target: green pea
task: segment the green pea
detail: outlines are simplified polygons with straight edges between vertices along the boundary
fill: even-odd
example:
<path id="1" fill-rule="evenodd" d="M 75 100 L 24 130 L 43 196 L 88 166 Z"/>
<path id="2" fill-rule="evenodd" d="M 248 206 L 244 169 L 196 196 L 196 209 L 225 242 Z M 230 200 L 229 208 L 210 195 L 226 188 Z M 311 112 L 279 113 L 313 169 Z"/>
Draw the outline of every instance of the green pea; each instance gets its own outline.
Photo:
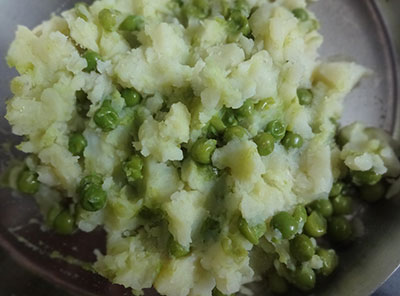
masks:
<path id="1" fill-rule="evenodd" d="M 286 131 L 286 129 L 284 125 L 281 121 L 277 120 L 275 120 L 268 123 L 265 131 L 272 135 L 278 142 L 282 140 L 282 138 L 284 138 Z"/>
<path id="2" fill-rule="evenodd" d="M 125 89 L 124 88 L 121 92 L 121 96 L 124 98 L 125 102 L 128 107 L 132 107 L 137 105 L 141 102 L 142 98 L 142 97 L 139 92 L 138 92 L 133 88 Z"/>
<path id="3" fill-rule="evenodd" d="M 358 191 L 356 187 L 352 184 L 347 183 L 343 185 L 343 188 L 341 194 L 344 195 L 354 197 L 358 195 Z"/>
<path id="4" fill-rule="evenodd" d="M 70 135 L 69 139 L 68 148 L 71 153 L 75 156 L 78 156 L 83 154 L 84 150 L 87 146 L 87 141 L 83 135 L 79 133 L 75 133 L 71 135 Z"/>
<path id="5" fill-rule="evenodd" d="M 309 16 L 306 10 L 302 8 L 297 8 L 293 10 L 292 11 L 293 15 L 298 19 L 303 22 L 308 20 Z"/>
<path id="6" fill-rule="evenodd" d="M 269 97 L 265 99 L 260 101 L 255 105 L 255 109 L 258 111 L 265 111 L 269 109 L 275 102 L 275 100 L 271 97 Z"/>
<path id="7" fill-rule="evenodd" d="M 303 138 L 298 134 L 290 132 L 287 132 L 285 136 L 282 141 L 282 143 L 285 147 L 286 149 L 297 148 L 301 148 L 303 144 Z"/>
<path id="8" fill-rule="evenodd" d="M 382 177 L 382 175 L 375 173 L 372 169 L 368 171 L 353 171 L 351 172 L 352 176 L 352 182 L 357 185 L 359 186 L 366 185 L 374 185 L 380 181 Z"/>
<path id="9" fill-rule="evenodd" d="M 86 59 L 87 65 L 87 66 L 83 71 L 88 73 L 97 70 L 97 63 L 100 59 L 101 62 L 101 56 L 97 53 L 93 51 L 88 50 L 84 53 L 83 57 Z"/>
<path id="10" fill-rule="evenodd" d="M 312 211 L 307 220 L 307 221 L 304 226 L 304 232 L 309 236 L 317 238 L 322 236 L 326 234 L 327 228 L 327 222 L 325 218 L 320 214 L 316 211 Z"/>
<path id="11" fill-rule="evenodd" d="M 299 101 L 300 105 L 311 105 L 311 104 L 313 100 L 313 94 L 311 90 L 309 89 L 300 88 L 297 90 L 297 94 Z"/>
<path id="12" fill-rule="evenodd" d="M 117 22 L 117 17 L 115 12 L 109 9 L 105 8 L 106 9 L 101 10 L 98 15 L 98 19 L 100 24 L 103 28 L 105 30 L 110 32 L 115 30 Z"/>
<path id="13" fill-rule="evenodd" d="M 123 166 L 123 170 L 125 174 L 126 178 L 129 183 L 134 183 L 135 181 L 143 179 L 143 172 L 144 162 L 142 158 L 138 155 L 132 155 L 128 161 L 124 162 Z"/>
<path id="14" fill-rule="evenodd" d="M 177 258 L 181 258 L 187 256 L 190 252 L 190 248 L 186 248 L 177 242 L 172 238 L 169 239 L 168 246 L 169 254 L 174 257 Z"/>
<path id="15" fill-rule="evenodd" d="M 248 20 L 246 16 L 242 14 L 240 10 L 232 10 L 228 19 L 228 21 L 231 31 L 235 33 L 241 33 L 245 36 L 249 36 L 251 32 L 251 29 Z"/>
<path id="16" fill-rule="evenodd" d="M 80 202 L 83 209 L 87 211 L 94 212 L 98 211 L 104 208 L 106 204 L 107 199 L 107 195 L 106 193 L 102 188 L 102 187 L 95 184 L 89 184 L 82 193 L 81 198 L 81 202 Z"/>
<path id="17" fill-rule="evenodd" d="M 240 126 L 231 126 L 226 129 L 223 136 L 225 143 L 227 143 L 234 139 L 239 139 L 248 138 L 248 133 L 246 129 Z"/>
<path id="18" fill-rule="evenodd" d="M 238 110 L 237 108 L 236 114 L 241 117 L 246 118 L 252 116 L 254 109 L 254 105 L 252 101 L 250 100 L 246 100 L 243 104 Z"/>
<path id="19" fill-rule="evenodd" d="M 214 288 L 212 292 L 212 296 L 234 296 L 234 294 L 226 295 L 221 292 L 216 288 Z"/>
<path id="20" fill-rule="evenodd" d="M 315 253 L 314 245 L 313 244 L 309 237 L 303 234 L 300 234 L 290 241 L 290 251 L 294 258 L 299 261 L 302 262 L 308 261 L 312 258 Z"/>
<path id="21" fill-rule="evenodd" d="M 333 212 L 333 209 L 331 201 L 327 199 L 321 199 L 313 202 L 309 205 L 310 208 L 320 213 L 323 217 L 327 218 L 331 216 Z"/>
<path id="22" fill-rule="evenodd" d="M 297 222 L 299 226 L 299 227 L 303 227 L 305 223 L 307 220 L 307 212 L 304 206 L 300 205 L 297 205 L 293 213 L 293 216 L 294 218 Z M 299 230 L 301 230 L 300 228 Z"/>
<path id="23" fill-rule="evenodd" d="M 86 189 L 89 186 L 93 184 L 98 186 L 102 186 L 103 182 L 103 181 L 102 177 L 96 174 L 91 174 L 81 179 L 80 183 L 77 190 L 78 194 L 82 194 Z"/>
<path id="24" fill-rule="evenodd" d="M 328 226 L 328 234 L 331 240 L 337 242 L 341 242 L 346 241 L 350 239 L 352 235 L 352 228 L 350 222 L 343 216 L 335 216 L 329 221 Z"/>
<path id="25" fill-rule="evenodd" d="M 376 202 L 380 200 L 385 197 L 386 191 L 386 187 L 383 182 L 379 182 L 374 185 L 370 186 L 366 185 L 362 187 L 361 186 L 360 194 L 361 198 L 366 201 L 370 203 L 372 203 Z"/>
<path id="26" fill-rule="evenodd" d="M 217 141 L 212 139 L 209 139 L 203 138 L 198 140 L 193 144 L 193 145 L 191 149 L 191 157 L 197 162 L 201 164 L 210 164 L 211 162 L 211 157 L 214 152 L 216 148 Z"/>
<path id="27" fill-rule="evenodd" d="M 316 277 L 315 273 L 312 268 L 306 266 L 302 266 L 298 268 L 297 268 L 293 274 L 293 284 L 299 289 L 303 291 L 308 291 L 312 290 L 315 286 L 316 281 Z"/>
<path id="28" fill-rule="evenodd" d="M 333 249 L 327 250 L 328 249 L 319 248 L 317 251 L 317 255 L 319 256 L 323 263 L 323 265 L 319 271 L 323 276 L 329 276 L 336 268 L 338 264 L 339 260 L 339 259 L 336 253 Z"/>
<path id="29" fill-rule="evenodd" d="M 340 193 L 341 195 L 342 190 L 344 186 L 345 185 L 341 182 L 335 182 L 332 186 L 329 196 L 330 197 L 334 197 L 339 195 Z"/>
<path id="30" fill-rule="evenodd" d="M 272 272 L 268 274 L 268 286 L 272 293 L 277 294 L 286 294 L 288 290 L 288 286 L 287 282 L 284 278 L 280 276 L 275 272 Z"/>
<path id="31" fill-rule="evenodd" d="M 64 210 L 59 214 L 57 216 L 54 220 L 53 226 L 55 231 L 60 234 L 64 235 L 68 235 L 73 233 L 74 232 L 76 228 L 75 224 L 75 220 L 73 216 L 68 210 Z"/>
<path id="32" fill-rule="evenodd" d="M 76 15 L 81 18 L 87 22 L 88 21 L 87 12 L 89 7 L 87 6 L 89 5 L 83 2 L 77 2 L 74 7 Z"/>
<path id="33" fill-rule="evenodd" d="M 206 0 L 192 0 L 192 4 L 188 3 L 184 6 L 184 10 L 186 15 L 189 15 L 194 16 L 201 19 L 206 18 L 210 13 L 210 9 L 209 2 Z"/>
<path id="34" fill-rule="evenodd" d="M 335 215 L 343 215 L 350 214 L 352 211 L 352 200 L 350 197 L 343 195 L 339 195 L 332 198 L 331 197 L 332 208 L 333 206 L 333 211 Z"/>
<path id="35" fill-rule="evenodd" d="M 266 231 L 266 227 L 265 223 L 263 223 L 253 226 L 249 226 L 246 220 L 242 218 L 239 223 L 239 229 L 245 238 L 253 244 L 256 245 L 259 243 L 259 238 L 263 236 Z"/>
<path id="36" fill-rule="evenodd" d="M 266 156 L 272 153 L 274 149 L 275 138 L 270 134 L 263 132 L 265 133 L 260 133 L 256 136 L 255 136 L 253 140 L 257 145 L 257 147 L 258 151 L 261 156 Z"/>
<path id="37" fill-rule="evenodd" d="M 224 124 L 228 127 L 234 126 L 238 124 L 238 121 L 233 110 L 231 109 L 225 109 L 223 112 L 222 120 Z"/>
<path id="38" fill-rule="evenodd" d="M 289 239 L 293 237 L 297 231 L 299 226 L 296 220 L 287 212 L 278 212 L 272 219 L 271 222 L 271 226 L 275 229 L 276 229 L 282 234 L 282 238 L 287 239 Z"/>
<path id="39" fill-rule="evenodd" d="M 84 118 L 87 117 L 87 113 L 89 112 L 91 104 L 90 100 L 88 100 L 88 95 L 82 90 L 80 90 L 76 92 L 76 97 L 77 103 L 76 101 L 77 107 L 77 112 L 80 116 Z"/>
<path id="40" fill-rule="evenodd" d="M 209 133 L 213 136 L 217 136 L 222 133 L 223 133 L 226 128 L 226 127 L 224 123 L 221 118 L 217 115 L 216 115 L 210 120 L 209 125 Z"/>
<path id="41" fill-rule="evenodd" d="M 19 175 L 17 181 L 17 187 L 20 192 L 27 194 L 36 194 L 39 190 L 40 182 L 39 184 L 38 178 L 38 174 L 28 169 L 26 169 L 19 173 Z"/>
<path id="42" fill-rule="evenodd" d="M 49 227 L 53 228 L 54 222 L 57 216 L 61 213 L 62 209 L 58 206 L 54 206 L 47 212 L 46 219 L 46 223 Z"/>
<path id="43" fill-rule="evenodd" d="M 98 109 L 94 115 L 94 121 L 98 127 L 100 127 L 104 132 L 108 132 L 114 129 L 118 126 L 119 118 L 119 117 L 116 111 L 109 105 L 110 101 L 105 101 L 102 106 Z"/>
<path id="44" fill-rule="evenodd" d="M 119 27 L 119 30 L 124 31 L 130 31 L 128 32 L 136 31 L 140 31 L 144 26 L 144 18 L 141 16 L 133 15 L 131 15 L 126 17 Z"/>

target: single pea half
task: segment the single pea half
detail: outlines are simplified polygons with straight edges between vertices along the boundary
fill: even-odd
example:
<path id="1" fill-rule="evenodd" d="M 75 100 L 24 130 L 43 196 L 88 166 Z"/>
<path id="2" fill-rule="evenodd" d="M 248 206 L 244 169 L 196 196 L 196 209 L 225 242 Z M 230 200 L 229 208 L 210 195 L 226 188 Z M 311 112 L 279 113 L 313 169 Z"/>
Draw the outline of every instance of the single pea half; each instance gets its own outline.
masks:
<path id="1" fill-rule="evenodd" d="M 237 125 L 238 123 L 238 121 L 236 117 L 235 113 L 233 109 L 224 109 L 223 111 L 222 120 L 225 125 L 226 126 L 228 127 Z"/>
<path id="2" fill-rule="evenodd" d="M 299 228 L 301 227 L 302 228 L 307 220 L 307 212 L 304 206 L 302 205 L 298 205 L 294 210 L 292 216 L 293 214 L 293 217 L 297 222 L 299 226 Z M 299 230 L 297 231 L 301 231 L 303 229 L 297 229 Z"/>
<path id="3" fill-rule="evenodd" d="M 290 251 L 294 258 L 299 261 L 302 262 L 309 261 L 315 253 L 315 249 L 313 244 L 310 238 L 304 234 L 300 234 L 290 241 Z"/>
<path id="4" fill-rule="evenodd" d="M 304 226 L 304 232 L 309 236 L 317 238 L 322 236 L 326 234 L 327 228 L 327 222 L 325 218 L 320 214 L 316 211 L 312 211 L 307 220 Z"/>
<path id="5" fill-rule="evenodd" d="M 361 187 L 360 192 L 360 196 L 363 200 L 367 202 L 372 203 L 376 202 L 384 198 L 387 189 L 385 184 L 381 181 L 382 182 L 379 182 L 374 185 L 365 185 Z"/>
<path id="6" fill-rule="evenodd" d="M 97 71 L 97 63 L 100 59 L 101 61 L 101 57 L 98 53 L 89 50 L 85 52 L 83 56 L 85 59 L 87 63 L 87 67 L 82 71 L 87 72 Z"/>
<path id="7" fill-rule="evenodd" d="M 329 196 L 332 197 L 334 197 L 340 194 L 341 194 L 344 184 L 341 182 L 335 182 L 332 186 Z"/>
<path id="8" fill-rule="evenodd" d="M 174 257 L 177 258 L 181 258 L 187 256 L 189 253 L 190 255 L 190 248 L 187 248 L 183 246 L 176 241 L 171 237 L 168 242 L 168 246 L 169 254 Z"/>
<path id="9" fill-rule="evenodd" d="M 316 281 L 316 277 L 315 273 L 312 268 L 305 266 L 300 266 L 294 271 L 292 276 L 293 282 L 294 285 L 299 289 L 303 291 L 308 291 L 312 290 L 315 286 Z"/>
<path id="10" fill-rule="evenodd" d="M 126 178 L 129 183 L 134 183 L 135 181 L 143 179 L 143 172 L 144 162 L 142 158 L 138 155 L 132 155 L 129 160 L 123 163 L 123 170 L 125 174 Z"/>
<path id="11" fill-rule="evenodd" d="M 306 10 L 302 8 L 297 8 L 293 10 L 292 11 L 293 15 L 298 19 L 303 22 L 308 20 L 309 16 Z"/>
<path id="12" fill-rule="evenodd" d="M 309 208 L 318 212 L 324 217 L 327 218 L 331 216 L 333 212 L 333 209 L 331 201 L 328 199 L 321 199 L 313 202 L 309 205 Z"/>
<path id="13" fill-rule="evenodd" d="M 209 123 L 209 134 L 210 134 L 214 137 L 216 137 L 223 133 L 225 131 L 226 127 L 224 123 L 219 115 L 214 115 L 216 116 L 213 116 Z"/>
<path id="14" fill-rule="evenodd" d="M 102 188 L 102 187 L 94 184 L 90 184 L 92 185 L 87 186 L 83 192 L 82 191 L 81 199 L 80 203 L 83 209 L 87 211 L 94 212 L 98 211 L 104 208 L 106 204 L 107 199 L 107 195 L 106 193 Z"/>
<path id="15" fill-rule="evenodd" d="M 101 10 L 98 15 L 98 19 L 100 24 L 103 28 L 105 30 L 110 32 L 115 30 L 116 29 L 117 19 L 116 13 L 113 10 L 105 8 L 106 9 Z"/>
<path id="16" fill-rule="evenodd" d="M 338 195 L 332 198 L 331 197 L 331 201 L 333 209 L 333 213 L 336 215 L 346 215 L 351 213 L 352 211 L 352 201 L 351 197 L 343 195 Z"/>
<path id="17" fill-rule="evenodd" d="M 74 133 L 70 135 L 69 139 L 68 148 L 71 153 L 75 156 L 79 156 L 82 155 L 84 151 L 88 144 L 88 143 L 85 137 L 80 133 Z"/>
<path id="18" fill-rule="evenodd" d="M 274 149 L 275 143 L 275 139 L 271 134 L 263 132 L 264 133 L 260 133 L 252 139 L 256 143 L 258 152 L 262 156 L 266 156 L 272 153 Z"/>
<path id="19" fill-rule="evenodd" d="M 243 236 L 249 241 L 256 246 L 259 242 L 259 238 L 263 236 L 266 231 L 266 225 L 265 223 L 257 224 L 259 225 L 250 226 L 245 219 L 241 218 L 239 224 L 239 229 Z"/>
<path id="20" fill-rule="evenodd" d="M 225 129 L 225 130 L 223 138 L 226 144 L 234 139 L 246 139 L 250 136 L 249 135 L 246 129 L 241 126 L 232 126 Z"/>
<path id="21" fill-rule="evenodd" d="M 40 183 L 38 180 L 38 174 L 35 172 L 28 169 L 22 170 L 19 174 L 17 181 L 17 189 L 21 192 L 27 194 L 36 194 L 39 190 Z"/>
<path id="22" fill-rule="evenodd" d="M 282 142 L 283 146 L 287 149 L 297 148 L 301 148 L 303 144 L 303 139 L 301 136 L 301 135 L 291 132 L 287 132 L 285 136 L 282 140 Z"/>
<path id="23" fill-rule="evenodd" d="M 283 294 L 287 293 L 288 289 L 288 284 L 286 280 L 275 272 L 270 272 L 269 271 L 267 281 L 268 279 L 268 286 L 272 293 L 277 294 Z"/>
<path id="24" fill-rule="evenodd" d="M 142 97 L 138 91 L 135 90 L 137 89 L 131 88 L 126 88 L 121 91 L 121 95 L 124 99 L 126 104 L 128 107 L 132 107 L 137 105 L 141 102 L 142 98 Z"/>
<path id="25" fill-rule="evenodd" d="M 58 233 L 63 235 L 67 235 L 71 234 L 76 230 L 75 221 L 75 220 L 72 214 L 67 210 L 64 210 L 58 214 L 55 218 L 53 223 L 54 231 Z"/>
<path id="26" fill-rule="evenodd" d="M 204 138 L 197 140 L 193 145 L 190 152 L 191 153 L 191 157 L 197 162 L 201 164 L 210 164 L 211 162 L 211 157 L 214 152 L 216 148 L 217 141 L 213 139 L 209 139 Z"/>
<path id="27" fill-rule="evenodd" d="M 271 97 L 269 97 L 260 101 L 255 105 L 255 109 L 258 111 L 265 111 L 269 109 L 275 102 L 275 100 Z"/>
<path id="28" fill-rule="evenodd" d="M 144 19 L 142 16 L 132 15 L 128 15 L 120 25 L 119 28 L 119 30 L 123 31 L 127 31 L 131 32 L 136 31 L 140 31 L 144 26 Z"/>
<path id="29" fill-rule="evenodd" d="M 265 131 L 273 136 L 277 142 L 281 141 L 284 137 L 286 132 L 286 128 L 283 123 L 279 120 L 273 120 L 267 124 Z"/>
<path id="30" fill-rule="evenodd" d="M 300 88 L 297 90 L 297 94 L 299 101 L 300 105 L 302 105 L 307 106 L 312 104 L 313 98 L 313 94 L 311 90 L 310 89 Z"/>
<path id="31" fill-rule="evenodd" d="M 352 182 L 357 185 L 359 186 L 366 185 L 374 185 L 380 181 L 382 177 L 382 175 L 375 173 L 372 169 L 368 171 L 353 171 L 351 172 L 352 178 Z"/>
<path id="32" fill-rule="evenodd" d="M 342 242 L 346 241 L 350 239 L 352 235 L 352 228 L 350 222 L 343 216 L 334 216 L 336 217 L 332 217 L 328 224 L 328 234 L 330 239 L 335 242 Z"/>
<path id="33" fill-rule="evenodd" d="M 254 105 L 252 101 L 250 100 L 246 100 L 240 108 L 236 110 L 236 114 L 240 117 L 244 118 L 248 118 L 248 117 L 252 116 L 254 109 Z"/>
<path id="34" fill-rule="evenodd" d="M 338 264 L 339 259 L 336 253 L 333 249 L 327 250 L 329 249 L 319 248 L 317 251 L 317 255 L 319 256 L 322 261 L 323 265 L 322 266 L 318 271 L 320 273 L 324 276 L 329 276 L 336 268 Z"/>
<path id="35" fill-rule="evenodd" d="M 94 121 L 98 127 L 102 129 L 104 132 L 108 132 L 114 130 L 118 125 L 119 121 L 119 117 L 117 112 L 108 104 L 106 103 L 110 102 L 105 101 L 102 106 L 98 109 L 94 115 Z"/>
<path id="36" fill-rule="evenodd" d="M 287 212 L 282 211 L 278 213 L 272 218 L 270 223 L 273 228 L 278 230 L 282 235 L 282 238 L 286 239 L 290 239 L 294 236 L 298 229 L 298 224 L 296 220 Z"/>

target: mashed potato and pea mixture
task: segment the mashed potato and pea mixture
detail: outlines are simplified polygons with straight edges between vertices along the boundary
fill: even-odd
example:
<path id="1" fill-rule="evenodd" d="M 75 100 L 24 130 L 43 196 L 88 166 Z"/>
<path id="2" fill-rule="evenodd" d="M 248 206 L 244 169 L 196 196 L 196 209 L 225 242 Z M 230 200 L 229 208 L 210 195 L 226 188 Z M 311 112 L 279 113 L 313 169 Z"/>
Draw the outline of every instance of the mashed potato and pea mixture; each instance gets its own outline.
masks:
<path id="1" fill-rule="evenodd" d="M 319 23 L 307 8 L 305 0 L 216 0 L 101 0 L 89 5 L 80 2 L 72 9 L 52 18 L 33 30 L 20 26 L 6 60 L 21 74 L 10 83 L 14 96 L 7 104 L 7 118 L 16 134 L 25 138 L 18 148 L 29 155 L 16 175 L 14 186 L 23 192 L 34 195 L 49 227 L 61 234 L 71 234 L 78 229 L 89 232 L 101 225 L 107 232 L 107 253 L 99 254 L 93 269 L 114 283 L 121 284 L 139 294 L 142 289 L 154 286 L 160 294 L 170 296 L 232 295 L 245 284 L 265 277 L 272 292 L 285 293 L 288 283 L 302 290 L 312 290 L 318 278 L 330 275 L 339 262 L 335 250 L 319 246 L 322 237 L 332 246 L 347 242 L 354 236 L 351 221 L 353 195 L 372 202 L 385 195 L 387 179 L 399 176 L 400 165 L 387 137 L 375 130 L 357 123 L 338 130 L 344 98 L 368 71 L 361 66 L 346 62 L 320 62 L 317 52 L 323 38 L 318 32 Z"/>

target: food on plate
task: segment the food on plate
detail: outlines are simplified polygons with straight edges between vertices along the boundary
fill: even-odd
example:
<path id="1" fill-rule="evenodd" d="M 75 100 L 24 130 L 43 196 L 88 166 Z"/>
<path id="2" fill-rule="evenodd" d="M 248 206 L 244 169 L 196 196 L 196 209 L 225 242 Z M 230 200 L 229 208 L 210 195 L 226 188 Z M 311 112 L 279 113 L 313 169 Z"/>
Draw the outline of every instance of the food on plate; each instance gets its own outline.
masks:
<path id="1" fill-rule="evenodd" d="M 59 234 L 68 235 L 78 231 L 90 232 L 101 226 L 107 231 L 107 252 L 98 254 L 94 269 L 112 282 L 130 288 L 138 295 L 145 288 L 155 287 L 160 294 L 170 296 L 230 295 L 239 292 L 243 285 L 265 278 L 272 292 L 284 294 L 290 284 L 301 290 L 311 291 L 319 279 L 330 275 L 340 262 L 334 248 L 354 239 L 358 234 L 352 223 L 355 206 L 362 200 L 374 203 L 386 195 L 388 183 L 400 175 L 400 165 L 389 137 L 381 131 L 357 123 L 341 128 L 338 123 L 342 112 L 344 98 L 369 70 L 352 62 L 322 62 L 316 53 L 322 42 L 317 19 L 308 8 L 306 0 L 158 0 L 99 0 L 90 5 L 81 3 L 31 30 L 20 25 L 7 57 L 8 64 L 21 74 L 10 82 L 14 97 L 7 102 L 7 118 L 14 133 L 24 137 L 18 148 L 28 154 L 23 164 L 15 167 L 9 175 L 10 185 L 24 193 L 34 195 L 48 227 Z"/>

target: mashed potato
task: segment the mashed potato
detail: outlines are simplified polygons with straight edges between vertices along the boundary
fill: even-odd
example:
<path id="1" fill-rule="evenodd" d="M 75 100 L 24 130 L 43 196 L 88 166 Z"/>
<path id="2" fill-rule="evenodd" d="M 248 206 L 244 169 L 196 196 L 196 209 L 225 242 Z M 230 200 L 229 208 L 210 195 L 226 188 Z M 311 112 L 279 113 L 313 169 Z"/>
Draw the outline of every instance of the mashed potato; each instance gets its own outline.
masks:
<path id="1" fill-rule="evenodd" d="M 319 61 L 317 50 L 322 42 L 315 16 L 307 9 L 305 0 L 220 0 L 216 1 L 196 0 L 99 0 L 88 6 L 80 3 L 73 9 L 54 17 L 32 30 L 20 25 L 6 61 L 21 74 L 10 83 L 14 97 L 7 102 L 7 118 L 15 134 L 25 137 L 18 149 L 30 155 L 18 182 L 21 191 L 35 194 L 48 224 L 59 233 L 72 233 L 76 227 L 83 231 L 91 231 L 99 225 L 107 231 L 107 253 L 98 255 L 94 268 L 101 275 L 136 292 L 154 286 L 161 294 L 169 296 L 199 296 L 231 294 L 266 273 L 270 279 L 276 274 L 306 291 L 314 286 L 300 281 L 298 272 L 320 271 L 325 275 L 333 251 L 318 251 L 311 257 L 304 261 L 290 248 L 293 235 L 303 233 L 317 237 L 302 219 L 290 235 L 272 218 L 282 212 L 295 216 L 299 205 L 307 205 L 316 200 L 328 200 L 333 183 L 343 179 L 350 168 L 356 184 L 368 183 L 363 176 L 394 177 L 399 175 L 400 165 L 387 139 L 359 124 L 347 127 L 341 132 L 342 143 L 337 144 L 335 138 L 344 98 L 368 71 L 355 63 Z M 316 247 L 316 240 L 311 237 L 312 246 Z"/>

